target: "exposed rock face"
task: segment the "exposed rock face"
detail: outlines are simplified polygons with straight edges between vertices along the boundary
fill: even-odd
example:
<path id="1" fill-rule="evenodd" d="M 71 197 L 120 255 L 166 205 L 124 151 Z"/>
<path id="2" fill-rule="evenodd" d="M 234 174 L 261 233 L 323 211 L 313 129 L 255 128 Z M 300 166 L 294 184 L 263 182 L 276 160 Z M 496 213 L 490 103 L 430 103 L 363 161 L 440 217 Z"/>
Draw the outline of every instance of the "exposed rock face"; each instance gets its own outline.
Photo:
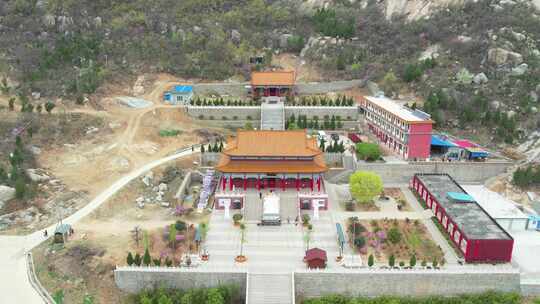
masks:
<path id="1" fill-rule="evenodd" d="M 15 196 L 15 189 L 7 186 L 1 185 L 0 186 L 0 201 L 6 202 L 14 198 Z"/>
<path id="2" fill-rule="evenodd" d="M 514 52 L 501 48 L 492 48 L 488 50 L 488 60 L 492 63 L 499 65 L 506 64 L 504 63 L 511 62 L 515 64 L 519 64 L 523 62 L 523 57 L 521 54 Z"/>
<path id="3" fill-rule="evenodd" d="M 473 82 L 476 84 L 483 84 L 488 82 L 488 79 L 484 72 L 477 74 L 476 74 L 473 79 Z"/>

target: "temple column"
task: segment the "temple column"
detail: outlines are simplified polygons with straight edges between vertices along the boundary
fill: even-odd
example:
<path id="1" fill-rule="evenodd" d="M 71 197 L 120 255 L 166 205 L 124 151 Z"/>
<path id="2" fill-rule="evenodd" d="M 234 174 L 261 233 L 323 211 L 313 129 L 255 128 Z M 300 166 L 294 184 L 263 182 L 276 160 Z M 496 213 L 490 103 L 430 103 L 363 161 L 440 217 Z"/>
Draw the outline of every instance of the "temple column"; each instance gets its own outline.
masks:
<path id="1" fill-rule="evenodd" d="M 233 179 L 232 174 L 229 178 L 229 190 L 232 191 L 233 189 Z"/>
<path id="2" fill-rule="evenodd" d="M 319 176 L 317 180 L 317 187 L 319 193 L 321 190 L 321 177 Z"/>
<path id="3" fill-rule="evenodd" d="M 245 192 L 247 189 L 247 178 L 244 174 L 243 182 L 243 186 Z"/>
<path id="4" fill-rule="evenodd" d="M 226 176 L 223 176 L 222 181 L 222 191 L 225 191 L 226 190 L 226 186 L 227 180 Z"/>
<path id="5" fill-rule="evenodd" d="M 286 191 L 286 179 L 284 174 L 282 177 L 282 190 L 285 191 Z"/>
<path id="6" fill-rule="evenodd" d="M 300 189 L 300 179 L 298 174 L 297 177 L 295 181 L 296 185 L 296 190 L 299 191 Z"/>
<path id="7" fill-rule="evenodd" d="M 312 192 L 314 189 L 314 180 L 313 175 L 310 179 L 310 186 Z"/>
<path id="8" fill-rule="evenodd" d="M 257 189 L 260 190 L 261 189 L 261 185 L 260 176 L 258 176 L 257 179 Z"/>

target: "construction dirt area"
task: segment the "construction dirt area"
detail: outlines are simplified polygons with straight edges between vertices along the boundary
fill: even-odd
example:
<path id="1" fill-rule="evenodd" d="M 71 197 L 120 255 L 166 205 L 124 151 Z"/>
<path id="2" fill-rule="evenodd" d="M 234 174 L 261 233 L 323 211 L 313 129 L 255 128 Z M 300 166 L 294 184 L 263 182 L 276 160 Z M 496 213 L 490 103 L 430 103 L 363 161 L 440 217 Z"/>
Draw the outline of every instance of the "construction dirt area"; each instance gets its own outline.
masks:
<path id="1" fill-rule="evenodd" d="M 79 223 L 73 226 L 74 232 L 64 244 L 54 244 L 51 240 L 34 249 L 33 253 L 36 266 L 36 271 L 41 283 L 52 293 L 63 292 L 66 303 L 77 303 L 86 295 L 90 295 L 99 303 L 123 303 L 126 299 L 127 295 L 118 290 L 114 281 L 113 270 L 116 265 L 125 265 L 128 252 L 143 256 L 147 247 L 153 260 L 158 258 L 164 265 L 169 259 L 175 266 L 182 262 L 189 247 L 192 253 L 196 253 L 197 247 L 189 240 L 193 239 L 194 229 L 198 224 L 209 220 L 209 211 L 200 212 L 193 211 L 193 204 L 201 182 L 192 180 L 190 188 L 196 193 L 191 193 L 180 203 L 175 196 L 187 172 L 200 158 L 196 155 L 177 160 L 154 169 L 143 177 L 133 180 L 119 192 Z M 177 233 L 182 237 L 172 245 L 168 235 L 171 225 L 178 227 Z M 178 213 L 176 206 L 181 206 L 188 212 Z M 136 203 L 143 198 L 146 203 L 141 205 Z"/>
<path id="2" fill-rule="evenodd" d="M 200 125 L 185 114 L 183 108 L 167 105 L 162 102 L 163 92 L 179 82 L 168 75 L 152 75 L 138 78 L 133 88 L 108 88 L 102 97 L 92 96 L 92 101 L 78 107 L 73 103 L 65 104 L 59 101 L 51 114 L 31 114 L 39 119 L 33 118 L 41 128 L 40 132 L 32 137 L 23 133 L 21 137 L 27 148 L 31 149 L 34 160 L 31 165 L 47 176 L 36 183 L 40 193 L 31 201 L 25 203 L 24 208 L 32 210 L 22 214 L 24 210 L 17 208 L 1 210 L 0 215 L 6 223 L 1 233 L 14 234 L 25 233 L 53 224 L 58 216 L 64 217 L 77 210 L 123 175 L 143 165 L 171 154 L 180 149 L 201 142 L 209 141 L 215 136 L 222 136 L 223 130 Z M 5 127 L 6 131 L 21 126 L 24 114 L 19 113 L 18 103 L 13 111 L 7 111 L 7 98 L 3 97 L 0 104 L 3 108 L 1 116 L 11 118 L 12 124 Z M 55 215 L 51 203 L 57 205 L 60 193 L 73 192 L 78 200 Z M 126 103 L 121 100 L 131 95 L 137 96 L 128 98 L 142 100 L 148 106 L 140 108 Z M 59 120 L 57 124 L 47 128 L 46 121 Z M 170 131 L 174 131 L 175 136 L 165 135 Z M 16 204 L 22 208 L 23 204 Z"/>

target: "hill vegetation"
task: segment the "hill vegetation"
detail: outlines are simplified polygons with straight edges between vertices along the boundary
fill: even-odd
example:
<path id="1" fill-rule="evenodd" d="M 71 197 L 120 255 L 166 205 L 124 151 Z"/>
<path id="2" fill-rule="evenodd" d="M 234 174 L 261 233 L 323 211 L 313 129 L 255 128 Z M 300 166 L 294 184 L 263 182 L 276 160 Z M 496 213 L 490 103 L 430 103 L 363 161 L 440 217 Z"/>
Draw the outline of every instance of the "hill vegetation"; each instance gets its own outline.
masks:
<path id="1" fill-rule="evenodd" d="M 540 25 L 538 13 L 527 0 L 507 1 L 493 0 L 467 1 L 464 6 L 449 7 L 435 12 L 428 18 L 410 20 L 403 16 L 395 16 L 388 20 L 377 3 L 334 1 L 326 8 L 306 9 L 302 1 L 228 0 L 143 1 L 103 0 L 60 1 L 10 0 L 0 2 L 0 38 L 4 42 L 0 47 L 0 74 L 9 78 L 14 90 L 11 94 L 28 95 L 36 90 L 43 96 L 67 96 L 82 102 L 84 96 L 96 92 L 106 80 L 113 80 L 143 72 L 165 72 L 186 78 L 221 80 L 237 75 L 247 77 L 251 68 L 261 68 L 249 64 L 250 57 L 264 55 L 266 66 L 275 52 L 292 52 L 298 54 L 309 63 L 319 67 L 323 76 L 328 79 L 347 79 L 358 78 L 377 82 L 389 97 L 413 91 L 424 100 L 415 105 L 432 115 L 439 128 L 464 130 L 482 137 L 486 141 L 513 143 L 540 125 L 537 102 L 540 91 Z"/>

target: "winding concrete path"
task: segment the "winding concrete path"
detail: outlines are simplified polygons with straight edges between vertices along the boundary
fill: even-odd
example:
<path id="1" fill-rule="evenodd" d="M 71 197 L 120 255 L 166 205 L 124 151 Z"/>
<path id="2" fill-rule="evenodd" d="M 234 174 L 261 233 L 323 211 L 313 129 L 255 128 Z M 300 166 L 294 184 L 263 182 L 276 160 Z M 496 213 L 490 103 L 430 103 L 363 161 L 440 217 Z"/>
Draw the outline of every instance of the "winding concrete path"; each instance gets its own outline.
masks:
<path id="1" fill-rule="evenodd" d="M 27 274 L 27 266 L 25 257 L 25 253 L 47 240 L 43 235 L 43 230 L 41 230 L 25 236 L 0 236 L 0 303 L 13 303 L 36 304 L 44 302 L 29 282 Z M 151 162 L 135 170 L 121 178 L 100 194 L 85 206 L 76 212 L 64 219 L 63 222 L 72 225 L 91 213 L 105 202 L 116 193 L 130 182 L 156 167 L 174 160 L 191 155 L 198 151 L 198 145 L 196 150 L 192 151 L 191 147 L 178 151 L 171 155 Z M 50 237 L 53 234 L 56 224 L 46 228 Z"/>

